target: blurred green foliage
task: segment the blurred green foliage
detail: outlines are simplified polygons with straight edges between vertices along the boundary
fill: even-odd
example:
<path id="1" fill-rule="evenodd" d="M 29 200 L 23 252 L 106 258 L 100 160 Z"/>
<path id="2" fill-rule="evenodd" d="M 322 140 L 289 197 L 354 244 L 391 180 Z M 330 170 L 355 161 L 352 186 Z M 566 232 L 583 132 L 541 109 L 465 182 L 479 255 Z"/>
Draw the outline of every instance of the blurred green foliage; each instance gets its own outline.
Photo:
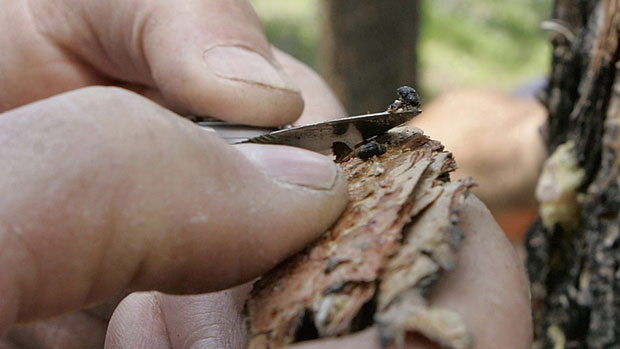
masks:
<path id="1" fill-rule="evenodd" d="M 319 66 L 319 51 L 322 21 L 320 19 L 320 0 L 250 0 L 262 21 L 267 35 L 272 43 L 277 47 L 297 58 L 317 70 Z"/>
<path id="2" fill-rule="evenodd" d="M 420 84 L 426 95 L 434 95 L 443 91 L 463 87 L 489 87 L 508 91 L 525 82 L 545 75 L 550 65 L 551 48 L 545 35 L 539 30 L 541 21 L 550 17 L 551 0 L 424 0 L 422 4 L 422 22 L 418 52 L 420 68 Z M 321 36 L 321 0 L 251 0 L 263 22 L 268 36 L 275 45 L 315 68 L 319 68 L 319 51 Z"/>
<path id="3" fill-rule="evenodd" d="M 546 74 L 550 66 L 551 48 L 546 37 L 539 28 L 542 21 L 550 17 L 551 7 L 551 0 L 437 0 L 423 2 L 422 13 L 422 24 L 418 53 L 420 62 L 421 82 L 425 90 L 431 94 L 458 87 L 489 87 L 508 91 L 518 85 Z"/>

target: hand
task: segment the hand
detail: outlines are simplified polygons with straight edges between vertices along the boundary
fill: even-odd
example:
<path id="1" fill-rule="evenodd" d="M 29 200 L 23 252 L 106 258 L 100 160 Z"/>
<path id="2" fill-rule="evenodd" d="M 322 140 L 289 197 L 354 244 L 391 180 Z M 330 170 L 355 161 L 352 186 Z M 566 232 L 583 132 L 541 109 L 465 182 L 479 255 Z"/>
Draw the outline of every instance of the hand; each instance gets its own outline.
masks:
<path id="1" fill-rule="evenodd" d="M 138 92 L 180 113 L 215 116 L 226 120 L 258 125 L 280 125 L 294 122 L 302 112 L 303 100 L 298 86 L 286 71 L 295 76 L 304 75 L 304 82 L 314 86 L 323 84 L 316 76 L 284 54 L 272 49 L 252 8 L 246 0 L 185 0 L 181 2 L 166 0 L 115 0 L 111 1 L 55 0 L 34 0 L 20 1 L 0 0 L 0 10 L 2 61 L 0 65 L 0 112 L 63 92 L 91 85 L 115 85 Z M 344 116 L 342 109 L 332 95 L 321 97 L 320 105 L 331 107 L 335 115 L 322 115 L 326 117 Z M 310 106 L 304 114 L 312 112 L 317 106 Z M 304 93 L 316 90 L 309 87 Z"/>
<path id="2" fill-rule="evenodd" d="M 113 84 L 137 91 L 169 107 L 256 124 L 293 123 L 301 111 L 302 99 L 285 71 L 309 88 L 306 98 L 321 97 L 316 103 L 307 103 L 303 118 L 310 120 L 313 114 L 328 117 L 344 115 L 340 106 L 317 75 L 293 59 L 270 48 L 249 5 L 242 1 L 186 2 L 185 15 L 178 13 L 178 2 L 133 1 L 97 2 L 72 1 L 34 2 L 4 2 L 0 14 L 4 34 L 0 39 L 3 55 L 0 100 L 5 113 L 0 116 L 0 184 L 3 194 L 0 204 L 0 269 L 0 333 L 6 333 L 14 324 L 49 318 L 118 296 L 123 290 L 158 289 L 173 292 L 209 292 L 249 281 L 308 243 L 332 223 L 347 203 L 346 185 L 338 169 L 329 159 L 297 149 L 266 146 L 230 147 L 208 132 L 126 90 L 82 87 L 97 83 Z M 86 311 L 14 328 L 1 344 L 81 346 L 103 342 L 106 321 L 92 315 L 98 311 Z M 224 61 L 241 68 L 242 80 L 196 61 L 204 56 L 198 47 L 230 47 L 243 58 Z M 268 66 L 262 69 L 252 59 Z M 132 12 L 122 8 L 133 4 Z"/>
<path id="3" fill-rule="evenodd" d="M 0 191 L 0 295 L 0 333 L 14 327 L 0 343 L 0 347 L 24 346 L 97 347 L 107 338 L 107 346 L 165 347 L 196 344 L 205 347 L 232 347 L 244 345 L 246 339 L 240 313 L 247 286 L 199 296 L 171 296 L 154 293 L 133 293 L 115 308 L 124 290 L 157 290 L 181 293 L 197 293 L 218 290 L 249 281 L 307 243 L 330 225 L 346 204 L 346 187 L 330 163 L 300 150 L 275 147 L 232 147 L 166 110 L 121 89 L 87 88 L 15 109 L 0 116 Z M 301 98 L 291 81 L 303 81 L 304 118 L 343 116 L 342 110 L 317 77 L 285 55 L 271 51 L 250 8 L 245 1 L 185 1 L 183 6 L 171 1 L 4 1 L 0 14 L 6 35 L 0 36 L 3 60 L 0 70 L 0 106 L 6 110 L 62 92 L 96 84 L 111 84 L 134 90 L 174 110 L 260 125 L 289 123 L 299 115 Z M 507 330 L 506 322 L 495 323 L 463 311 L 477 336 L 494 333 L 504 338 L 529 338 L 529 316 L 522 271 L 486 211 L 473 204 L 482 225 L 476 228 L 482 241 L 470 238 L 478 251 L 492 244 L 497 254 L 466 253 L 468 242 L 463 246 L 463 267 L 472 273 L 454 272 L 454 277 L 476 275 L 485 280 L 483 289 L 503 306 L 495 314 L 513 318 L 520 331 Z M 238 63 L 212 68 L 202 58 L 211 47 L 247 48 L 263 57 L 277 72 L 265 75 L 243 53 L 226 61 Z M 449 274 L 435 290 L 437 303 L 452 292 Z M 80 309 L 107 299 L 107 304 L 44 321 L 15 326 L 16 322 L 32 322 Z M 478 295 L 460 291 L 474 310 L 489 310 L 477 306 Z M 373 335 L 373 330 L 341 342 L 350 343 Z M 490 263 L 495 267 L 488 275 L 475 269 Z M 467 292 L 477 290 L 468 279 L 461 281 Z M 301 166 L 310 172 L 290 171 Z"/>
<path id="4" fill-rule="evenodd" d="M 250 281 L 310 242 L 336 219 L 347 203 L 346 185 L 341 172 L 330 159 L 319 154 L 291 147 L 248 145 L 232 147 L 213 134 L 137 95 L 117 88 L 91 87 L 64 94 L 4 113 L 0 118 L 0 158 L 3 164 L 0 176 L 0 246 L 0 332 L 4 333 L 15 323 L 34 321 L 69 312 L 106 300 L 125 290 L 158 290 L 174 293 L 212 292 Z M 37 327 L 43 332 L 80 326 L 84 331 L 77 334 L 80 347 L 104 337 L 105 323 L 95 317 L 82 313 Z M 30 347 L 38 343 L 24 342 L 18 328 L 9 338 Z M 135 330 L 146 329 L 135 323 Z"/>

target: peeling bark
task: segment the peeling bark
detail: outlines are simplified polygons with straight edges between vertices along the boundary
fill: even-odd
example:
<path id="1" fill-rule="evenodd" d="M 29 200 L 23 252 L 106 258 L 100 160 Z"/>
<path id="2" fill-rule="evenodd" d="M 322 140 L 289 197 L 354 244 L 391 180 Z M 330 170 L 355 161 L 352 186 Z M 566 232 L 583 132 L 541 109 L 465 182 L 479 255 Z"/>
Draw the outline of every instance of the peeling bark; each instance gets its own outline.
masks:
<path id="1" fill-rule="evenodd" d="M 256 283 L 246 306 L 248 314 L 252 348 L 271 348 L 314 338 L 338 336 L 358 331 L 370 326 L 377 326 L 384 345 L 403 343 L 406 332 L 420 333 L 447 348 L 468 348 L 471 344 L 470 333 L 459 315 L 449 310 L 430 306 L 425 299 L 427 289 L 438 279 L 442 272 L 453 268 L 461 235 L 457 225 L 459 208 L 472 184 L 468 179 L 450 183 L 447 176 L 456 166 L 450 153 L 444 151 L 440 143 L 431 140 L 416 129 L 400 128 L 378 138 L 377 142 L 385 146 L 388 152 L 365 161 L 350 154 L 339 162 L 349 180 L 350 204 L 335 225 L 312 245 L 273 270 Z"/>

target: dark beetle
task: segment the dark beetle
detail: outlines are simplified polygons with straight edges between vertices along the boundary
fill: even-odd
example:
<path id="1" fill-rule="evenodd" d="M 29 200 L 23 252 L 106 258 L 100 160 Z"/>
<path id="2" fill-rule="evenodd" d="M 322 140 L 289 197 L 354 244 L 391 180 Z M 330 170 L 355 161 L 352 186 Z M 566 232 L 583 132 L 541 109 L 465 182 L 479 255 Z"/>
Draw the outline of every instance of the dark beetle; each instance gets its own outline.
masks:
<path id="1" fill-rule="evenodd" d="M 370 141 L 362 146 L 358 152 L 357 150 L 356 156 L 363 160 L 366 160 L 372 157 L 372 156 L 384 154 L 386 151 L 386 147 L 374 141 Z"/>
<path id="2" fill-rule="evenodd" d="M 396 112 L 400 110 L 409 110 L 420 107 L 420 101 L 419 96 L 416 91 L 412 87 L 406 86 L 401 86 L 397 90 L 398 99 L 393 102 L 387 109 L 388 112 L 392 113 Z"/>
<path id="3" fill-rule="evenodd" d="M 397 89 L 397 92 L 399 96 L 399 100 L 400 100 L 405 104 L 409 106 L 415 107 L 419 107 L 420 105 L 420 100 L 416 90 L 411 87 L 407 86 L 402 86 Z"/>

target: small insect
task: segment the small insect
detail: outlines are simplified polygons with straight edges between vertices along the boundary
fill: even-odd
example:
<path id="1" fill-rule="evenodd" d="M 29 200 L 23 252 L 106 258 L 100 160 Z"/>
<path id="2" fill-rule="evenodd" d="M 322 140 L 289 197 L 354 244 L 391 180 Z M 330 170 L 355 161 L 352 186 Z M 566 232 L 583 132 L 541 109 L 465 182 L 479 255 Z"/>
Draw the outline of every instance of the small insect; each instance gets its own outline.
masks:
<path id="1" fill-rule="evenodd" d="M 400 110 L 409 110 L 420 107 L 420 100 L 416 90 L 411 87 L 407 86 L 401 86 L 397 90 L 398 99 L 388 106 L 387 111 L 391 113 L 394 113 Z"/>
<path id="2" fill-rule="evenodd" d="M 386 147 L 374 141 L 370 141 L 362 146 L 358 152 L 357 150 L 356 156 L 363 160 L 367 160 L 376 155 L 377 156 L 386 153 Z"/>

